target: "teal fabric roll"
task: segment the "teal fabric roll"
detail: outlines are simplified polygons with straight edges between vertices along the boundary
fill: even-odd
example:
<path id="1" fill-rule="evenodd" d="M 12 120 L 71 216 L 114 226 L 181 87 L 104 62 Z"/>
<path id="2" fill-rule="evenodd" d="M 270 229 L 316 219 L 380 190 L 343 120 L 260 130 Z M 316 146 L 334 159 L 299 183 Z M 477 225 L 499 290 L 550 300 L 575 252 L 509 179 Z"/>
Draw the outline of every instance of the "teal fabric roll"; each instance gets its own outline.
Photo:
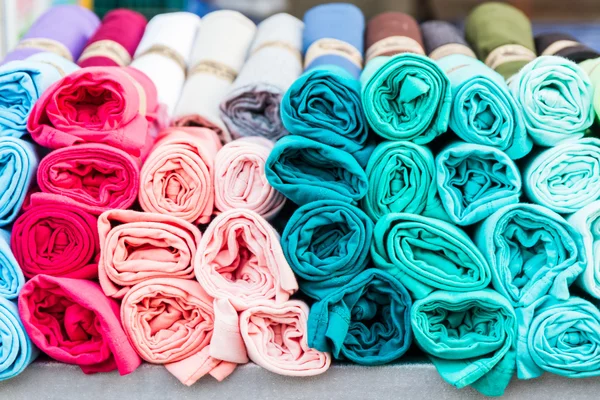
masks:
<path id="1" fill-rule="evenodd" d="M 384 141 L 377 146 L 371 156 L 367 165 L 366 172 L 369 183 L 369 189 L 362 201 L 362 206 L 369 216 L 375 221 L 390 213 L 404 212 L 423 215 L 443 219 L 448 218 L 437 194 L 437 190 L 434 157 L 430 150 L 426 147 L 406 141 Z"/>
<path id="2" fill-rule="evenodd" d="M 337 200 L 349 203 L 354 203 L 364 197 L 368 188 L 368 181 L 365 173 L 354 157 L 344 151 L 301 136 L 285 136 L 277 142 L 266 162 L 265 171 L 267 179 L 273 187 L 295 203 L 301 205 L 318 200 Z"/>
<path id="3" fill-rule="evenodd" d="M 459 142 L 450 145 L 440 152 L 436 158 L 436 167 L 438 191 L 443 205 L 451 221 L 458 225 L 471 225 L 484 219 L 503 206 L 518 203 L 522 187 L 521 175 L 515 163 L 503 152 L 493 147 L 469 143 Z"/>
<path id="4" fill-rule="evenodd" d="M 14 256 L 10 247 L 10 232 L 0 229 L 0 297 L 11 300 L 16 299 L 25 282 L 25 279 L 22 271 Z"/>
<path id="5" fill-rule="evenodd" d="M 312 305 L 308 321 L 308 346 L 317 350 L 331 352 L 336 359 L 346 359 L 358 364 L 367 365 L 382 365 L 398 359 L 407 351 L 412 341 L 412 335 L 410 327 L 411 299 L 403 285 L 387 272 L 372 269 L 367 269 L 346 284 L 329 293 L 325 298 Z"/>
<path id="6" fill-rule="evenodd" d="M 364 270 L 370 260 L 369 253 L 373 235 L 373 223 L 363 211 L 356 207 L 340 201 L 323 200 L 309 203 L 297 209 L 288 222 L 282 235 L 281 242 L 284 254 L 291 268 L 299 279 L 300 289 L 309 296 L 316 299 L 320 299 L 324 297 L 330 292 L 344 285 L 357 275 Z"/>
<path id="7" fill-rule="evenodd" d="M 480 61 L 471 57 L 460 54 L 453 54 L 439 59 L 438 64 L 445 72 L 450 80 L 452 95 L 452 109 L 450 114 L 449 127 L 462 139 L 466 142 L 494 147 L 507 153 L 510 158 L 515 159 L 521 158 L 530 152 L 533 144 L 531 139 L 527 134 L 522 115 L 502 75 L 496 72 Z"/>
<path id="8" fill-rule="evenodd" d="M 583 242 L 583 246 L 587 262 L 583 271 L 579 276 L 576 282 L 584 291 L 595 298 L 600 299 L 600 201 L 596 201 L 587 205 L 578 211 L 569 216 L 567 220 L 574 229 L 581 234 Z"/>
<path id="9" fill-rule="evenodd" d="M 555 56 L 541 56 L 530 62 L 509 80 L 509 86 L 513 95 L 523 112 L 525 125 L 528 132 L 535 144 L 548 147 L 553 146 L 563 141 L 581 138 L 594 121 L 594 111 L 592 105 L 593 88 L 590 80 L 586 73 L 575 63 L 564 58 Z"/>
<path id="10" fill-rule="evenodd" d="M 443 379 L 457 388 L 471 386 L 483 394 L 489 396 L 499 396 L 503 394 L 515 371 L 517 323 L 514 309 L 507 300 L 494 291 L 487 289 L 465 293 L 438 291 L 414 303 L 411 315 L 411 323 L 416 342 L 427 353 Z"/>
<path id="11" fill-rule="evenodd" d="M 536 203 L 547 207 L 560 214 L 571 214 L 594 201 L 600 199 L 600 140 L 593 138 L 585 138 L 574 141 L 565 142 L 541 152 L 530 160 L 524 170 L 523 177 L 525 192 L 530 200 Z"/>
<path id="12" fill-rule="evenodd" d="M 569 298 L 569 287 L 582 272 L 587 262 L 581 235 L 559 215 L 549 209 L 538 205 L 522 203 L 503 207 L 483 222 L 475 231 L 475 241 L 487 259 L 491 269 L 493 287 L 510 301 L 514 307 L 526 307 L 547 294 L 562 300 Z"/>
<path id="13" fill-rule="evenodd" d="M 427 57 L 416 54 L 403 53 L 392 57 L 376 57 L 367 64 L 361 75 L 362 93 L 362 101 L 365 115 L 371 127 L 378 135 L 391 140 L 409 140 L 419 144 L 425 144 L 447 131 L 452 97 L 449 79 L 435 62 Z"/>
<path id="14" fill-rule="evenodd" d="M 39 351 L 32 343 L 26 333 L 19 316 L 17 305 L 11 301 L 4 298 L 0 297 L 0 382 L 14 377 L 20 374 L 38 355 Z"/>
<path id="15" fill-rule="evenodd" d="M 387 214 L 376 223 L 373 243 L 371 250 L 373 261 L 377 267 L 390 273 L 401 281 L 414 296 L 419 299 L 438 289 L 460 292 L 476 291 L 487 287 L 491 280 L 490 267 L 481 253 L 465 233 L 450 223 L 432 218 L 406 213 Z"/>

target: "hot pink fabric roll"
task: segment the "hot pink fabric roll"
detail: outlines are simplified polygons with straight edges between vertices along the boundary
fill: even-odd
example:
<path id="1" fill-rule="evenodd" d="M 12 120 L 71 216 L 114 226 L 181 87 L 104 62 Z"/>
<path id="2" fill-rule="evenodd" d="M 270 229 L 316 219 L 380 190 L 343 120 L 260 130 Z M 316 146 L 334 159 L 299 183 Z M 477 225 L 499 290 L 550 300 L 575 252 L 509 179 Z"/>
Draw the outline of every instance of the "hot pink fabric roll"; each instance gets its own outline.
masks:
<path id="1" fill-rule="evenodd" d="M 287 302 L 278 304 L 271 302 L 265 302 L 251 307 L 240 314 L 240 329 L 250 360 L 269 371 L 282 375 L 295 376 L 314 376 L 325 372 L 331 364 L 331 355 L 308 347 L 307 340 L 307 322 L 309 311 L 308 305 L 300 301 L 291 300 Z"/>
<path id="2" fill-rule="evenodd" d="M 119 305 L 113 300 L 105 297 L 98 284 L 84 280 L 52 277 L 45 275 L 38 275 L 24 285 L 19 297 L 19 312 L 23 325 L 33 343 L 52 358 L 65 363 L 79 365 L 84 373 L 107 372 L 116 369 L 123 375 L 133 372 L 142 362 L 129 342 L 121 325 L 119 317 Z"/>
<path id="3" fill-rule="evenodd" d="M 197 227 L 179 218 L 153 213 L 145 213 L 127 210 L 114 210 L 103 213 L 98 220 L 98 228 L 101 252 L 98 267 L 99 280 L 104 293 L 108 296 L 121 299 L 133 285 L 154 278 L 169 278 L 194 279 L 193 261 L 202 235 Z"/>
<path id="4" fill-rule="evenodd" d="M 124 298 L 121 307 L 121 316 L 123 325 L 132 344 L 140 356 L 146 361 L 156 364 L 164 364 L 169 371 L 183 383 L 189 386 L 206 374 L 210 374 L 220 381 L 229 375 L 235 368 L 236 364 L 223 362 L 210 356 L 209 349 L 214 327 L 214 317 L 212 299 L 201 287 L 197 281 L 171 278 L 158 278 L 143 282 L 133 287 Z"/>
<path id="5" fill-rule="evenodd" d="M 221 144 L 215 132 L 205 128 L 170 128 L 160 133 L 159 139 L 141 170 L 139 201 L 142 208 L 148 212 L 153 212 L 175 216 L 190 222 L 203 224 L 209 222 L 214 209 L 214 161 Z"/>
<path id="6" fill-rule="evenodd" d="M 217 154 L 215 162 L 215 207 L 221 211 L 238 208 L 251 210 L 256 212 L 267 219 L 271 219 L 277 215 L 284 205 L 286 200 L 284 196 L 273 188 L 267 180 L 265 173 L 265 163 L 274 145 L 270 140 L 259 137 L 248 137 L 235 140 L 225 145 Z"/>

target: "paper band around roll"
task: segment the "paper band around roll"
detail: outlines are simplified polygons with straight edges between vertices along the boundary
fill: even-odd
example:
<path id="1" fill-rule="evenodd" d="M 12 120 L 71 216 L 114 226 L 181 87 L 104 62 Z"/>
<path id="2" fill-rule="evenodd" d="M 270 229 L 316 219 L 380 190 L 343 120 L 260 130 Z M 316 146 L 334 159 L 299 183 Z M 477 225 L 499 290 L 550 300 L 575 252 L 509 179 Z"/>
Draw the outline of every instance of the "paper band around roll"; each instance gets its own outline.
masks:
<path id="1" fill-rule="evenodd" d="M 337 39 L 329 38 L 322 38 L 310 45 L 305 54 L 304 68 L 307 68 L 313 61 L 319 57 L 327 55 L 336 55 L 345 58 L 354 64 L 359 68 L 362 69 L 363 65 L 363 58 L 361 52 L 349 43 Z"/>
<path id="2" fill-rule="evenodd" d="M 52 39 L 46 38 L 32 38 L 28 39 L 25 39 L 19 42 L 19 44 L 15 47 L 18 49 L 29 48 L 38 49 L 43 51 L 47 51 L 58 55 L 72 62 L 74 61 L 71 53 L 67 47 L 62 43 Z"/>
<path id="3" fill-rule="evenodd" d="M 78 62 L 82 62 L 82 61 L 92 57 L 104 57 L 110 59 L 120 66 L 126 66 L 130 64 L 132 60 L 131 56 L 125 48 L 119 43 L 112 40 L 102 40 L 95 42 L 86 47 L 79 59 Z"/>
<path id="4" fill-rule="evenodd" d="M 300 51 L 292 45 L 288 43 L 283 41 L 279 41 L 275 40 L 276 41 L 268 41 L 263 43 L 252 50 L 251 55 L 253 55 L 265 48 L 272 47 L 277 47 L 285 49 L 293 53 L 299 60 L 302 64 L 302 56 Z"/>
<path id="5" fill-rule="evenodd" d="M 434 60 L 438 60 L 444 57 L 455 54 L 459 54 L 467 56 L 472 58 L 477 59 L 477 57 L 471 48 L 462 44 L 458 43 L 449 43 L 439 47 L 434 50 L 429 54 L 429 58 Z"/>
<path id="6" fill-rule="evenodd" d="M 232 68 L 224 64 L 215 61 L 207 60 L 203 60 L 198 63 L 188 71 L 189 76 L 196 74 L 210 74 L 224 79 L 231 82 L 235 80 L 237 76 L 237 72 Z"/>
<path id="7" fill-rule="evenodd" d="M 137 92 L 138 92 L 139 102 L 139 114 L 144 117 L 146 116 L 147 106 L 147 100 L 146 93 L 144 89 L 140 83 L 133 77 L 127 73 L 125 73 L 125 75 L 131 82 L 134 86 Z"/>
<path id="8" fill-rule="evenodd" d="M 36 60 L 36 62 L 38 62 L 49 65 L 56 69 L 61 76 L 61 77 L 65 77 L 67 74 L 64 70 L 63 68 L 62 68 L 57 64 L 47 60 Z"/>
<path id="9" fill-rule="evenodd" d="M 521 45 L 515 44 L 508 44 L 506 45 L 500 46 L 490 52 L 485 61 L 486 65 L 495 70 L 501 65 L 509 62 L 522 61 L 528 62 L 531 61 L 537 57 L 533 51 Z"/>
<path id="10" fill-rule="evenodd" d="M 367 49 L 366 58 L 367 63 L 374 58 L 389 53 L 393 53 L 397 54 L 402 53 L 413 53 L 422 55 L 426 55 L 422 46 L 415 40 L 409 37 L 403 36 L 391 36 L 376 42 Z"/>
<path id="11" fill-rule="evenodd" d="M 155 44 L 145 51 L 136 57 L 138 59 L 145 55 L 150 54 L 158 54 L 170 59 L 177 63 L 184 73 L 186 72 L 186 62 L 183 56 L 182 56 L 176 51 L 164 45 Z"/>
<path id="12" fill-rule="evenodd" d="M 460 69 L 465 67 L 469 65 L 467 64 L 462 64 L 453 67 L 448 70 L 447 70 L 443 72 L 447 75 L 449 75 L 453 72 Z"/>
<path id="13" fill-rule="evenodd" d="M 567 48 L 581 46 L 581 43 L 576 41 L 566 40 L 558 40 L 547 47 L 541 54 L 541 56 L 554 55 Z"/>
<path id="14" fill-rule="evenodd" d="M 587 73 L 588 76 L 591 77 L 594 71 L 599 67 L 600 67 L 600 58 L 598 58 L 597 60 L 596 58 L 594 65 Z"/>

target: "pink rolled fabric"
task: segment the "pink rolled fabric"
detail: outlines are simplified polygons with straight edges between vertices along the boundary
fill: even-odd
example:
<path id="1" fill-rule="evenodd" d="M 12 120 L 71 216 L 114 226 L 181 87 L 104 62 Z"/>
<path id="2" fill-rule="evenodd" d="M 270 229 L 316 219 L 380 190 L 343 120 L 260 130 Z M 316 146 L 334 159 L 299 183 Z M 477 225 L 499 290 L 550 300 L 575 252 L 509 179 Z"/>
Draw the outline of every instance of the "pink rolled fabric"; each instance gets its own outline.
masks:
<path id="1" fill-rule="evenodd" d="M 214 210 L 214 185 L 213 187 L 215 157 L 221 146 L 218 136 L 215 132 L 206 128 L 187 128 L 169 128 L 161 133 L 158 141 L 143 166 L 140 179 L 139 203 L 142 209 L 148 212 L 153 212 L 175 216 L 190 222 L 203 224 L 209 222 Z"/>
<path id="2" fill-rule="evenodd" d="M 123 325 L 131 343 L 143 359 L 154 364 L 164 364 L 167 369 L 184 384 L 189 386 L 208 373 L 220 381 L 235 370 L 236 364 L 212 358 L 209 354 L 210 343 L 213 335 L 214 319 L 212 299 L 196 281 L 172 278 L 156 278 L 141 283 L 133 287 L 124 297 L 121 307 L 121 317 Z"/>
<path id="3" fill-rule="evenodd" d="M 274 145 L 270 140 L 259 137 L 248 137 L 235 140 L 225 145 L 217 154 L 215 162 L 215 205 L 218 210 L 223 211 L 236 208 L 252 210 L 256 212 L 267 219 L 271 219 L 276 216 L 285 204 L 286 198 L 268 183 L 265 173 L 265 163 Z"/>
<path id="4" fill-rule="evenodd" d="M 122 298 L 134 285 L 153 278 L 171 278 L 194 279 L 193 261 L 202 235 L 197 227 L 179 218 L 155 213 L 145 213 L 127 210 L 113 210 L 103 213 L 98 220 L 98 228 L 100 244 L 100 259 L 98 265 L 98 277 L 104 293 L 109 297 Z"/>
<path id="5" fill-rule="evenodd" d="M 253 306 L 242 312 L 240 316 L 240 329 L 250 360 L 269 371 L 282 375 L 293 376 L 312 376 L 324 373 L 330 367 L 331 361 L 330 354 L 309 348 L 307 341 L 307 323 L 309 308 L 304 302 L 294 300 L 278 304 L 266 301 Z"/>

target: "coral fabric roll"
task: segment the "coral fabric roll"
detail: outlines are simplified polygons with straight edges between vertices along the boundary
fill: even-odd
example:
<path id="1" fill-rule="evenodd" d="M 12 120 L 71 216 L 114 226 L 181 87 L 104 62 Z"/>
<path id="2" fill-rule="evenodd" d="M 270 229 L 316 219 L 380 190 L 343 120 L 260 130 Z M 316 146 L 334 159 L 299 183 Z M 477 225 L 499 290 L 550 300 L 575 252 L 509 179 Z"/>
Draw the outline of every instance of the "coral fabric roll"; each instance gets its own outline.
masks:
<path id="1" fill-rule="evenodd" d="M 166 215 L 125 210 L 114 210 L 103 213 L 98 220 L 98 226 L 100 250 L 100 257 L 98 265 L 98 272 L 100 284 L 105 294 L 115 298 L 122 298 L 132 286 L 153 278 L 165 278 L 194 279 L 193 262 L 200 242 L 201 234 L 197 227 L 179 218 Z"/>
<path id="2" fill-rule="evenodd" d="M 213 334 L 214 322 L 213 299 L 205 292 L 197 281 L 165 277 L 140 282 L 126 294 L 121 305 L 121 318 L 123 326 L 131 343 L 138 353 L 145 361 L 155 364 L 164 364 L 168 371 L 184 384 L 190 386 L 206 374 L 210 374 L 221 381 L 234 370 L 235 364 L 222 362 L 209 356 L 209 347 Z"/>
<path id="3" fill-rule="evenodd" d="M 0 229 L 0 298 L 11 300 L 16 299 L 24 284 L 25 280 L 23 273 L 13 254 L 9 244 L 10 242 L 10 232 Z"/>
<path id="4" fill-rule="evenodd" d="M 26 283 L 19 297 L 19 311 L 25 328 L 32 341 L 40 350 L 58 361 L 80 366 L 84 373 L 108 372 L 117 369 L 122 376 L 134 371 L 142 362 L 129 342 L 120 322 L 118 302 L 106 297 L 97 283 L 85 280 L 53 277 L 45 275 L 38 275 Z"/>
<path id="5" fill-rule="evenodd" d="M 477 57 L 466 41 L 462 32 L 456 26 L 449 22 L 437 20 L 433 20 L 422 23 L 420 27 L 423 38 L 424 48 L 427 55 L 434 60 L 439 60 L 447 56 L 454 54 L 459 54 L 476 59 Z"/>
<path id="6" fill-rule="evenodd" d="M 594 59 L 600 57 L 600 53 L 595 50 L 584 45 L 577 41 L 575 37 L 565 33 L 548 33 L 544 34 L 540 34 L 535 37 L 536 51 L 541 55 L 554 55 L 566 58 L 574 62 L 579 63 L 589 59 Z"/>
<path id="7" fill-rule="evenodd" d="M 1 62 L 4 63 L 15 60 L 22 60 L 37 53 L 50 51 L 72 62 L 78 58 L 89 39 L 99 26 L 100 21 L 96 15 L 88 9 L 74 5 L 53 6 L 37 19 L 24 36 L 14 50 L 9 53 Z"/>
<path id="8" fill-rule="evenodd" d="M 103 66 L 128 66 L 131 62 L 133 56 L 142 38 L 147 22 L 145 17 L 141 13 L 126 9 L 116 9 L 108 12 L 104 17 L 98 29 L 90 39 L 78 60 L 78 65 L 82 67 Z"/>
<path id="9" fill-rule="evenodd" d="M 62 196 L 40 193 L 35 193 L 30 196 L 29 203 L 24 207 L 24 211 L 13 225 L 11 236 L 11 247 L 15 257 L 27 278 L 31 278 L 39 274 L 73 278 L 96 278 L 98 273 L 97 258 L 99 251 L 97 223 L 96 218 L 83 209 L 75 202 Z"/>
<path id="10" fill-rule="evenodd" d="M 301 52 L 303 24 L 300 20 L 288 14 L 282 13 L 267 18 L 259 24 L 256 36 L 249 51 L 249 56 L 229 92 L 220 105 L 221 116 L 234 138 L 250 136 L 261 136 L 272 140 L 276 140 L 287 133 L 281 122 L 280 109 L 281 99 L 286 91 L 302 72 L 302 56 Z"/>
<path id="11" fill-rule="evenodd" d="M 305 303 L 297 300 L 292 300 L 279 304 L 266 301 L 253 306 L 241 313 L 240 318 L 240 329 L 250 360 L 262 367 L 277 374 L 297 377 L 318 375 L 327 371 L 331 363 L 331 358 L 328 353 L 319 351 L 309 347 L 307 340 L 308 333 L 307 324 L 309 309 Z"/>
<path id="12" fill-rule="evenodd" d="M 268 183 L 265 173 L 265 164 L 270 153 L 274 146 L 272 142 L 266 139 L 258 137 L 249 137 L 235 140 L 225 145 L 217 154 L 215 161 L 214 188 L 215 192 L 215 207 L 221 211 L 225 211 L 236 208 L 253 210 L 268 220 L 275 218 L 286 202 L 286 198 Z"/>
<path id="13" fill-rule="evenodd" d="M 216 131 L 223 143 L 231 142 L 231 136 L 221 117 L 219 107 L 229 92 L 236 77 L 244 64 L 248 50 L 252 42 L 257 26 L 249 19 L 239 12 L 230 10 L 220 10 L 207 14 L 202 21 L 202 26 L 194 43 L 188 70 L 188 76 L 183 87 L 181 95 L 174 113 L 175 125 L 180 126 L 198 126 L 212 129 Z"/>
<path id="14" fill-rule="evenodd" d="M 600 231 L 600 201 L 596 201 L 587 205 L 578 211 L 570 215 L 567 219 L 570 225 L 574 227 L 576 231 L 580 233 L 583 239 L 583 248 L 587 262 L 583 271 L 576 282 L 585 292 L 600 300 L 600 255 L 597 253 L 600 248 L 599 237 L 596 232 Z"/>
<path id="15" fill-rule="evenodd" d="M 37 357 L 39 353 L 38 349 L 32 344 L 21 321 L 16 303 L 0 296 L 0 325 L 2 328 L 0 331 L 0 381 L 8 380 L 18 375 L 26 369 Z"/>
<path id="16" fill-rule="evenodd" d="M 153 212 L 175 216 L 194 223 L 208 223 L 214 209 L 214 160 L 221 146 L 219 139 L 214 131 L 204 128 L 170 128 L 162 132 L 157 143 L 143 166 L 140 179 L 139 203 L 146 212 Z"/>

